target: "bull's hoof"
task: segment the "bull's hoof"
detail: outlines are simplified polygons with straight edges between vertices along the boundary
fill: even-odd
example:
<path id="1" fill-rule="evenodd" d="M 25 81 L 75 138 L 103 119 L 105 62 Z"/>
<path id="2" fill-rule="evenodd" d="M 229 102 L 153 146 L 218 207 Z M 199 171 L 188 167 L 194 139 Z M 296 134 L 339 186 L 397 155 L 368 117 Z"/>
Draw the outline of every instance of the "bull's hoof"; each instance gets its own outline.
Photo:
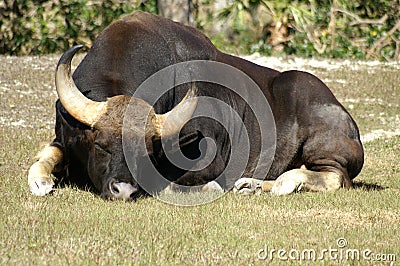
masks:
<path id="1" fill-rule="evenodd" d="M 280 176 L 278 178 L 273 186 L 271 190 L 271 194 L 279 196 L 283 195 L 287 195 L 301 190 L 303 187 L 305 180 L 304 174 L 301 171 L 301 169 L 296 169 L 286 172 Z"/>
<path id="2" fill-rule="evenodd" d="M 212 182 L 209 182 L 201 188 L 201 191 L 204 192 L 224 192 L 223 188 L 215 181 L 210 181 Z"/>
<path id="3" fill-rule="evenodd" d="M 39 196 L 43 196 L 49 193 L 53 190 L 54 183 L 50 176 L 48 177 L 42 176 L 40 177 L 30 178 L 29 185 L 31 191 L 33 195 Z"/>
<path id="4" fill-rule="evenodd" d="M 33 195 L 39 196 L 43 196 L 49 193 L 53 190 L 54 182 L 50 175 L 48 175 L 44 174 L 41 168 L 41 165 L 35 162 L 29 170 L 28 179 L 28 184 L 31 191 Z"/>
<path id="5" fill-rule="evenodd" d="M 260 194 L 261 192 L 262 184 L 262 180 L 255 179 L 251 178 L 241 178 L 236 181 L 234 185 L 233 192 L 239 194 L 243 195 Z"/>
<path id="6" fill-rule="evenodd" d="M 48 168 L 43 162 L 37 161 L 30 168 L 28 174 L 28 184 L 33 195 L 39 196 L 43 196 L 51 192 L 53 188 L 54 184 L 54 182 L 48 170 Z"/>

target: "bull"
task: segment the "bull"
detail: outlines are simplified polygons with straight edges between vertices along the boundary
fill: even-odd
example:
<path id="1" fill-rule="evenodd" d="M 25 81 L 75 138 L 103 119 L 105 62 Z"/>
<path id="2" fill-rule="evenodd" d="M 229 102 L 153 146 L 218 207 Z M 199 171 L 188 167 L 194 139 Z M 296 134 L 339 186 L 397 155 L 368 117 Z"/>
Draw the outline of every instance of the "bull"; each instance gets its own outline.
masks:
<path id="1" fill-rule="evenodd" d="M 92 47 L 71 76 L 71 59 L 81 46 L 73 47 L 62 56 L 56 68 L 55 81 L 59 98 L 56 103 L 55 139 L 39 154 L 38 160 L 29 168 L 28 181 L 31 192 L 36 195 L 47 195 L 54 187 L 52 175 L 81 184 L 92 184 L 104 198 L 132 200 L 141 191 L 140 178 L 146 179 L 147 161 L 142 160 L 146 156 L 159 172 L 174 184 L 186 186 L 201 186 L 205 189 L 227 190 L 233 188 L 235 192 L 247 194 L 262 190 L 282 195 L 301 190 L 314 191 L 328 191 L 352 187 L 352 181 L 362 169 L 364 156 L 358 128 L 354 120 L 323 82 L 311 74 L 299 71 L 279 72 L 222 52 L 215 48 L 208 38 L 198 30 L 149 13 L 136 12 L 108 25 L 96 39 Z M 226 64 L 243 72 L 257 84 L 270 107 L 273 115 L 271 126 L 276 127 L 276 144 L 269 168 L 264 177 L 253 177 L 255 167 L 263 157 L 260 149 L 261 131 L 254 114 L 240 96 L 219 84 L 200 82 L 174 86 L 153 105 L 133 95 L 139 86 L 155 73 L 169 66 L 193 60 L 204 60 Z M 249 134 L 250 144 L 247 164 L 240 176 L 226 176 L 222 179 L 216 179 L 224 170 L 231 155 L 232 143 L 225 128 L 220 124 L 205 117 L 191 119 L 199 103 L 198 98 L 204 96 L 216 98 L 229 104 L 241 118 Z M 181 168 L 169 163 L 167 153 L 173 154 L 177 152 L 159 144 L 174 136 L 178 136 L 180 152 L 190 159 L 209 156 L 209 147 L 201 141 L 209 137 L 215 142 L 213 157 L 208 166 L 196 171 Z M 136 143 L 139 138 L 144 139 L 145 147 L 134 147 L 131 159 L 136 168 L 133 174 L 127 163 L 123 152 L 122 136 L 124 115 L 128 106 L 133 106 L 134 116 L 129 117 L 130 132 L 128 136 L 130 143 Z M 214 112 L 221 112 L 218 106 L 208 106 Z M 255 92 L 248 87 L 246 93 L 250 95 Z M 158 191 L 166 188 L 161 186 Z"/>

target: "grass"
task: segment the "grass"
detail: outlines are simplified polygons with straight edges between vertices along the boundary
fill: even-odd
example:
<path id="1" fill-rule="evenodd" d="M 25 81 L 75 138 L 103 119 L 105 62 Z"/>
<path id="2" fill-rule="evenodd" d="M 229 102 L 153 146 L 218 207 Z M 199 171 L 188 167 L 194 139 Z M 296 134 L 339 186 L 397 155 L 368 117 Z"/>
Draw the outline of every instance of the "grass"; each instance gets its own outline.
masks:
<path id="1" fill-rule="evenodd" d="M 282 197 L 273 197 L 267 194 L 247 197 L 230 193 L 210 204 L 194 207 L 182 207 L 170 205 L 152 198 L 140 198 L 134 203 L 103 200 L 93 193 L 70 186 L 57 188 L 51 196 L 35 197 L 30 194 L 27 185 L 27 170 L 32 163 L 41 144 L 49 141 L 53 138 L 54 104 L 56 97 L 53 86 L 53 72 L 58 56 L 44 57 L 0 57 L 0 196 L 0 265 L 107 265 L 204 264 L 237 265 L 270 263 L 269 259 L 259 260 L 258 255 L 264 255 L 274 249 L 297 250 L 314 249 L 318 252 L 330 248 L 345 251 L 349 249 L 370 250 L 375 254 L 395 254 L 399 261 L 400 251 L 399 231 L 400 217 L 400 167 L 398 161 L 400 154 L 400 136 L 381 138 L 365 143 L 366 160 L 364 169 L 356 180 L 357 188 L 352 190 L 342 190 L 332 193 L 303 193 Z M 349 110 L 359 124 L 362 134 L 381 129 L 388 131 L 399 131 L 400 76 L 394 67 L 380 66 L 369 67 L 361 66 L 355 71 L 346 66 L 338 70 L 308 69 L 325 80 L 331 80 L 328 85 Z M 382 261 L 369 262 L 361 259 L 341 262 L 345 264 L 390 264 Z M 275 252 L 273 264 L 287 263 L 298 264 L 297 260 L 280 261 Z M 344 237 L 348 243 L 344 249 L 338 249 L 337 239 Z M 319 263 L 330 265 L 335 263 L 326 255 L 325 260 Z M 302 264 L 314 264 L 314 261 L 302 260 Z"/>

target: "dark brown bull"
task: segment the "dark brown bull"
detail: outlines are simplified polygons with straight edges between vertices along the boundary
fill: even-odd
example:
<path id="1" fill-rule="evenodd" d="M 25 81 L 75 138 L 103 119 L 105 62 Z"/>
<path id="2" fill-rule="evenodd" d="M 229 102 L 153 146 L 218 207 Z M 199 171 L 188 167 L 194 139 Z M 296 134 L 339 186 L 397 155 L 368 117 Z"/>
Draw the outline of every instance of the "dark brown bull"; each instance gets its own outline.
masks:
<path id="1" fill-rule="evenodd" d="M 148 13 L 137 12 L 111 24 L 103 31 L 76 70 L 72 79 L 70 73 L 70 61 L 79 47 L 75 47 L 66 52 L 59 61 L 56 72 L 56 86 L 59 97 L 56 106 L 56 139 L 40 153 L 39 159 L 29 170 L 28 183 L 34 195 L 44 195 L 51 191 L 54 183 L 50 175 L 63 176 L 78 183 L 92 183 L 104 197 L 127 199 L 134 197 L 138 190 L 137 176 L 133 176 L 125 161 L 121 138 L 124 113 L 129 103 L 133 104 L 135 112 L 131 125 L 133 133 L 129 136 L 133 142 L 140 137 L 146 140 L 146 149 L 135 149 L 134 159 L 140 175 L 146 175 L 139 169 L 148 167 L 141 164 L 141 158 L 151 155 L 152 161 L 159 172 L 175 183 L 188 186 L 203 185 L 207 188 L 228 188 L 235 182 L 234 190 L 240 193 L 251 193 L 259 189 L 279 195 L 291 193 L 300 189 L 312 191 L 336 190 L 341 187 L 351 187 L 353 178 L 357 176 L 363 166 L 363 150 L 356 123 L 327 87 L 313 75 L 298 71 L 279 72 L 218 51 L 205 35 L 197 30 Z M 243 71 L 260 87 L 272 110 L 276 127 L 276 149 L 271 167 L 264 181 L 251 178 L 260 155 L 260 130 L 254 115 L 241 98 L 223 86 L 204 82 L 197 83 L 188 90 L 186 86 L 176 86 L 162 97 L 154 106 L 150 106 L 145 100 L 131 97 L 141 83 L 158 71 L 168 66 L 191 60 L 207 60 L 224 63 Z M 226 177 L 223 184 L 212 181 L 223 172 L 229 159 L 231 145 L 228 134 L 221 125 L 206 118 L 190 119 L 198 104 L 196 95 L 216 98 L 228 103 L 241 117 L 250 135 L 251 144 L 248 165 L 240 177 Z M 199 146 L 205 137 L 213 139 L 217 145 L 215 157 L 210 165 L 200 171 L 188 171 L 169 164 L 165 154 L 176 152 L 160 148 L 160 140 L 179 133 L 180 146 L 185 156 L 195 158 L 200 157 Z M 215 112 L 219 112 L 218 107 L 211 106 Z M 250 95 L 255 92 L 248 89 Z"/>

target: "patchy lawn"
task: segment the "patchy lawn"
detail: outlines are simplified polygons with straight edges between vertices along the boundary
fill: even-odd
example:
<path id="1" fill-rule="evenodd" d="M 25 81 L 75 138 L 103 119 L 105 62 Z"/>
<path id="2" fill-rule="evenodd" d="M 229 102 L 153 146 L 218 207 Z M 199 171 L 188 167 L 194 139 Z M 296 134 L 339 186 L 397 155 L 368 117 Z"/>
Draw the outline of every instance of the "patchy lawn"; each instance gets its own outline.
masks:
<path id="1" fill-rule="evenodd" d="M 89 265 L 170 264 L 213 264 L 228 265 L 259 264 L 285 262 L 313 264 L 321 258 L 328 265 L 338 261 L 344 264 L 388 264 L 395 259 L 400 260 L 399 226 L 400 222 L 400 65 L 371 63 L 307 60 L 292 58 L 266 58 L 254 55 L 250 59 L 274 68 L 308 70 L 324 80 L 358 123 L 363 137 L 365 149 L 365 166 L 361 174 L 355 179 L 357 188 L 349 191 L 342 190 L 332 193 L 301 193 L 284 197 L 273 197 L 268 194 L 246 197 L 230 193 L 210 204 L 194 207 L 181 207 L 165 204 L 153 198 L 141 198 L 133 203 L 102 200 L 93 193 L 73 187 L 60 187 L 51 195 L 44 197 L 35 197 L 30 194 L 27 184 L 27 171 L 42 143 L 47 143 L 53 138 L 54 104 L 57 97 L 53 83 L 55 66 L 59 56 L 25 57 L 0 57 L 0 195 L 0 264 L 12 265 L 43 264 L 53 265 L 78 264 Z M 75 67 L 83 55 L 79 55 L 74 61 Z"/>

